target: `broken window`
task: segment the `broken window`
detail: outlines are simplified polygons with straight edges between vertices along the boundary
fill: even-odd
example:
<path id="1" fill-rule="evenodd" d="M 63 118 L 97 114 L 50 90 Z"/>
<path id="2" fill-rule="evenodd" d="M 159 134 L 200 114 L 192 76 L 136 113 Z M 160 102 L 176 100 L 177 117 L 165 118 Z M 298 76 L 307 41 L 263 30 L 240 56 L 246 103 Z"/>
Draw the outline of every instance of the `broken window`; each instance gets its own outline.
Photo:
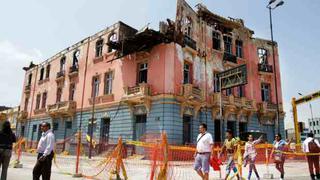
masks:
<path id="1" fill-rule="evenodd" d="M 113 73 L 111 70 L 109 73 L 108 71 L 105 75 L 105 83 L 104 94 L 112 94 L 112 85 L 113 77 Z"/>
<path id="2" fill-rule="evenodd" d="M 139 69 L 138 81 L 139 85 L 141 83 L 147 83 L 147 78 L 148 68 L 148 64 L 146 63 L 142 63 L 138 65 Z"/>
<path id="3" fill-rule="evenodd" d="M 65 64 L 66 58 L 64 55 L 60 60 L 60 72 L 61 72 L 65 71 Z"/>
<path id="4" fill-rule="evenodd" d="M 230 88 L 226 89 L 226 96 L 234 95 L 233 94 L 233 88 Z"/>
<path id="5" fill-rule="evenodd" d="M 92 89 L 92 97 L 96 97 L 99 96 L 99 85 L 100 83 L 99 76 L 95 76 L 94 78 L 93 76 Z"/>
<path id="6" fill-rule="evenodd" d="M 42 103 L 41 108 L 45 108 L 46 106 L 47 96 L 47 92 L 44 92 L 42 96 Z"/>
<path id="7" fill-rule="evenodd" d="M 43 66 L 40 70 L 40 80 L 39 78 L 40 81 L 44 79 L 44 68 Z"/>
<path id="8" fill-rule="evenodd" d="M 46 79 L 49 78 L 51 65 L 49 63 L 46 67 Z"/>
<path id="9" fill-rule="evenodd" d="M 220 92 L 219 86 L 220 84 L 219 79 L 217 75 L 218 74 L 214 72 L 213 74 L 213 78 L 214 92 L 217 93 L 215 92 Z"/>
<path id="10" fill-rule="evenodd" d="M 228 36 L 225 36 L 223 37 L 224 41 L 224 49 L 225 53 L 232 54 L 232 38 Z"/>
<path id="11" fill-rule="evenodd" d="M 101 57 L 102 56 L 103 46 L 103 39 L 99 39 L 96 43 L 96 47 L 95 49 L 96 53 L 95 51 L 95 57 Z"/>
<path id="12" fill-rule="evenodd" d="M 240 58 L 244 57 L 243 56 L 243 41 L 239 40 L 236 40 L 236 56 Z"/>
<path id="13" fill-rule="evenodd" d="M 190 63 L 186 62 L 185 61 L 184 66 L 183 72 L 184 78 L 183 83 L 186 84 L 191 84 L 192 82 L 192 78 L 191 80 L 192 74 L 191 75 L 192 71 L 192 65 Z"/>
<path id="14" fill-rule="evenodd" d="M 31 85 L 32 79 L 32 74 L 33 73 L 29 74 L 28 79 L 28 85 Z"/>
<path id="15" fill-rule="evenodd" d="M 36 109 L 39 109 L 40 108 L 41 94 L 38 94 L 36 98 Z"/>
<path id="16" fill-rule="evenodd" d="M 57 89 L 56 98 L 56 103 L 57 103 L 61 102 L 62 94 L 62 87 L 58 87 Z"/>
<path id="17" fill-rule="evenodd" d="M 219 33 L 217 32 L 213 32 L 213 49 L 220 50 L 221 48 L 221 37 Z"/>
<path id="18" fill-rule="evenodd" d="M 267 50 L 263 48 L 258 48 L 258 54 L 259 60 L 259 64 L 264 64 L 264 65 L 268 64 L 267 57 Z"/>
<path id="19" fill-rule="evenodd" d="M 271 94 L 270 91 L 270 84 L 266 83 L 262 83 L 261 86 L 261 97 L 263 102 L 269 102 L 271 101 L 270 94 Z"/>
<path id="20" fill-rule="evenodd" d="M 74 100 L 74 97 L 76 88 L 75 83 L 71 83 L 70 85 L 69 94 L 69 100 L 72 101 Z"/>
<path id="21" fill-rule="evenodd" d="M 73 60 L 72 67 L 73 67 L 77 68 L 78 66 L 79 59 L 80 55 L 80 50 L 76 50 L 73 54 Z"/>
<path id="22" fill-rule="evenodd" d="M 117 34 L 116 33 L 112 33 L 109 37 L 108 41 L 109 39 L 109 42 L 117 42 Z M 109 46 L 108 49 L 108 53 L 115 51 L 113 50 L 115 49 L 111 49 L 113 48 Z"/>
<path id="23" fill-rule="evenodd" d="M 185 28 L 185 35 L 189 36 L 190 38 L 192 35 L 192 21 L 190 17 L 186 17 L 184 20 Z"/>

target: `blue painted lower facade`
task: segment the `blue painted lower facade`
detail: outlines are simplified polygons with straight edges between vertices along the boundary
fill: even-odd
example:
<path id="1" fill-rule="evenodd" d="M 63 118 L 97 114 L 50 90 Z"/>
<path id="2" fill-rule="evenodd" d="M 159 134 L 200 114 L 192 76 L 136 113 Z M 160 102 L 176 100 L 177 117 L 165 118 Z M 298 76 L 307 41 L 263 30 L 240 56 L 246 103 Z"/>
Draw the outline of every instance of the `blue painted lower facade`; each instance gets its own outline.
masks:
<path id="1" fill-rule="evenodd" d="M 180 104 L 174 99 L 164 99 L 153 101 L 150 111 L 146 113 L 146 109 L 143 105 L 137 106 L 130 110 L 127 104 L 122 103 L 122 105 L 105 109 L 97 109 L 94 114 L 93 132 L 93 136 L 98 142 L 102 139 L 116 139 L 120 136 L 126 140 L 137 140 L 144 134 L 150 134 L 159 133 L 164 130 L 167 134 L 169 143 L 174 144 L 195 143 L 200 123 L 206 123 L 208 126 L 208 130 L 216 141 L 221 141 L 218 132 L 220 128 L 220 120 L 212 120 L 211 109 L 201 109 L 197 116 L 184 114 L 182 117 L 180 111 L 181 111 Z M 39 125 L 43 122 L 50 122 L 54 131 L 57 141 L 65 139 L 74 135 L 79 127 L 81 122 L 81 129 L 84 134 L 91 134 L 91 123 L 92 111 L 87 111 L 82 113 L 82 118 L 80 113 L 76 113 L 75 117 L 63 118 L 57 118 L 53 119 L 50 117 L 30 120 L 24 123 L 19 123 L 17 129 L 17 135 L 26 137 L 30 141 L 36 141 L 40 138 L 41 134 L 39 130 Z M 233 119 L 224 120 L 223 127 L 223 134 L 226 129 L 233 129 L 235 136 L 239 136 L 240 131 L 253 131 L 266 133 L 268 141 L 272 142 L 274 137 L 275 125 L 264 125 L 260 123 L 257 114 L 253 114 L 248 121 L 241 122 L 237 119 Z M 284 122 L 282 118 L 280 121 L 280 130 L 284 138 Z"/>

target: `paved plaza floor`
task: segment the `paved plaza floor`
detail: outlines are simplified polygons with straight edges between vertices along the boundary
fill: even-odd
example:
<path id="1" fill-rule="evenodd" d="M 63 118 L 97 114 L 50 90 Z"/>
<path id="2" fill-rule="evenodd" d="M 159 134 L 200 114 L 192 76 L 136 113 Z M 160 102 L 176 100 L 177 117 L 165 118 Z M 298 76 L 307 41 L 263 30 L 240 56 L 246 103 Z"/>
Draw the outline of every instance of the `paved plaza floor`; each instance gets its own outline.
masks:
<path id="1" fill-rule="evenodd" d="M 22 156 L 22 160 L 23 168 L 17 168 L 17 169 L 10 167 L 8 171 L 8 180 L 32 180 L 32 169 L 35 163 L 36 157 L 35 155 L 26 154 Z M 127 163 L 127 172 L 129 179 L 136 180 L 140 180 L 149 179 L 150 172 L 150 168 L 149 161 L 145 160 L 136 160 L 130 161 L 130 159 Z M 285 164 L 285 180 L 306 180 L 310 179 L 309 176 L 307 164 L 306 162 L 291 162 L 287 161 Z M 62 172 L 62 171 L 69 172 L 73 172 L 74 162 L 74 157 L 62 159 L 66 157 L 58 157 L 60 162 L 59 169 L 53 164 L 52 169 L 52 180 L 87 179 L 85 178 L 73 178 L 72 176 Z M 183 180 L 187 179 L 194 180 L 200 179 L 192 168 L 192 162 L 182 163 L 177 163 L 181 166 L 175 166 L 171 169 L 174 175 L 174 179 L 179 179 Z M 82 160 L 81 171 L 90 174 L 93 167 L 88 163 L 84 163 Z M 279 174 L 276 170 L 273 164 L 270 164 L 269 169 L 270 173 L 274 174 L 274 179 L 279 179 Z M 261 177 L 266 173 L 266 166 L 260 163 L 257 167 Z M 219 172 L 210 171 L 210 179 L 219 179 Z M 108 179 L 106 174 L 102 173 L 102 174 L 96 177 L 96 179 Z M 243 168 L 243 176 L 247 178 L 248 168 Z M 225 166 L 222 166 L 222 177 L 225 173 Z M 252 179 L 256 179 L 254 175 Z"/>

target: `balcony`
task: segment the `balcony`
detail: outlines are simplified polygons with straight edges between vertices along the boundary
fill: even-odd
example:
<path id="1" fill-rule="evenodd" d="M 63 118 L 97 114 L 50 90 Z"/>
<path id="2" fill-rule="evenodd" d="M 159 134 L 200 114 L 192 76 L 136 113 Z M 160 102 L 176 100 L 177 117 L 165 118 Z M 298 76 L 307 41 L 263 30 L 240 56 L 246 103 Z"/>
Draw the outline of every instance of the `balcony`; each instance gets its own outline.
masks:
<path id="1" fill-rule="evenodd" d="M 28 94 L 29 92 L 30 94 L 31 89 L 31 85 L 29 84 L 30 85 L 26 85 L 25 88 L 24 92 Z"/>
<path id="2" fill-rule="evenodd" d="M 263 102 L 259 104 L 258 115 L 258 117 L 260 121 L 262 124 L 273 125 L 276 117 L 277 109 L 277 105 L 273 103 L 267 102 Z M 283 107 L 281 103 L 279 103 L 279 108 L 280 116 L 284 116 Z"/>
<path id="3" fill-rule="evenodd" d="M 112 94 L 106 94 L 106 95 L 95 97 L 95 101 L 93 100 L 94 98 L 92 97 L 93 98 L 89 98 L 89 104 L 92 105 L 93 105 L 93 103 L 94 101 L 96 105 L 97 104 L 106 103 L 114 101 L 114 95 Z"/>
<path id="4" fill-rule="evenodd" d="M 194 88 L 192 84 L 184 84 L 182 87 L 182 95 L 186 98 L 190 100 L 195 100 L 202 101 L 203 99 L 203 91 L 199 88 L 195 87 Z"/>
<path id="5" fill-rule="evenodd" d="M 133 106 L 137 104 L 141 104 L 145 106 L 147 112 L 149 112 L 151 107 L 151 90 L 150 85 L 149 85 L 146 83 L 141 83 L 141 84 L 131 87 L 124 87 L 124 95 L 122 99 L 122 100 L 128 104 L 131 110 L 132 113 L 133 111 Z"/>
<path id="6" fill-rule="evenodd" d="M 48 114 L 52 117 L 70 117 L 74 115 L 76 111 L 76 102 L 74 101 L 66 101 L 62 102 L 59 102 L 55 104 L 51 105 L 48 105 L 48 109 L 47 109 Z"/>
<path id="7" fill-rule="evenodd" d="M 76 65 L 74 65 L 70 67 L 69 72 L 69 77 L 73 77 L 78 75 L 79 67 Z"/>
<path id="8" fill-rule="evenodd" d="M 223 55 L 223 61 L 227 63 L 230 63 L 237 64 L 237 57 L 235 55 L 228 53 L 225 52 Z"/>
<path id="9" fill-rule="evenodd" d="M 26 120 L 28 116 L 28 112 L 24 110 L 22 111 L 20 111 L 17 119 L 20 121 L 22 121 Z"/>
<path id="10" fill-rule="evenodd" d="M 61 71 L 57 73 L 56 80 L 57 81 L 63 81 L 65 77 L 65 72 L 66 71 L 62 70 Z"/>
<path id="11" fill-rule="evenodd" d="M 264 64 L 258 64 L 258 71 L 264 73 L 273 73 L 273 66 L 272 65 Z"/>
<path id="12" fill-rule="evenodd" d="M 184 35 L 183 40 L 183 49 L 190 52 L 190 53 L 194 55 L 198 54 L 196 43 L 196 41 L 189 37 L 190 36 Z"/>
<path id="13" fill-rule="evenodd" d="M 46 113 L 46 108 L 42 108 L 40 109 L 36 109 L 34 110 L 34 114 L 37 115 Z"/>
<path id="14" fill-rule="evenodd" d="M 102 62 L 104 58 L 102 55 L 97 57 L 96 56 L 93 60 L 94 65 L 96 63 Z"/>

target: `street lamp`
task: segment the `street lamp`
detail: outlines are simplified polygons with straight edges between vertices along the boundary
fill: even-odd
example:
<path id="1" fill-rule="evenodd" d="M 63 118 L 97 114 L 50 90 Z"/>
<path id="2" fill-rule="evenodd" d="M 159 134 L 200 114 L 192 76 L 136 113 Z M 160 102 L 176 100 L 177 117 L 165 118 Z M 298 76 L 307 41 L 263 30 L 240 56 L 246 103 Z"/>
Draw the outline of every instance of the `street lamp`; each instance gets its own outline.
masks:
<path id="1" fill-rule="evenodd" d="M 278 0 L 270 0 L 267 6 L 265 7 L 269 9 L 270 26 L 271 32 L 272 50 L 273 63 L 274 77 L 275 88 L 276 102 L 277 111 L 276 114 L 277 128 L 277 132 L 280 133 L 280 129 L 279 122 L 280 124 L 279 117 L 279 113 L 280 115 L 279 108 L 278 93 L 277 80 L 276 67 L 275 58 L 274 45 L 273 34 L 272 17 L 272 10 L 273 10 L 280 6 L 284 4 L 284 1 L 280 1 L 275 5 L 273 7 L 273 4 Z"/>
<path id="2" fill-rule="evenodd" d="M 313 133 L 315 129 L 315 126 L 313 124 L 313 112 L 311 102 L 309 102 L 309 106 L 311 115 L 312 129 Z M 303 96 L 303 94 L 299 93 L 297 93 L 301 96 Z M 311 128 L 311 127 L 310 126 L 310 128 Z"/>

